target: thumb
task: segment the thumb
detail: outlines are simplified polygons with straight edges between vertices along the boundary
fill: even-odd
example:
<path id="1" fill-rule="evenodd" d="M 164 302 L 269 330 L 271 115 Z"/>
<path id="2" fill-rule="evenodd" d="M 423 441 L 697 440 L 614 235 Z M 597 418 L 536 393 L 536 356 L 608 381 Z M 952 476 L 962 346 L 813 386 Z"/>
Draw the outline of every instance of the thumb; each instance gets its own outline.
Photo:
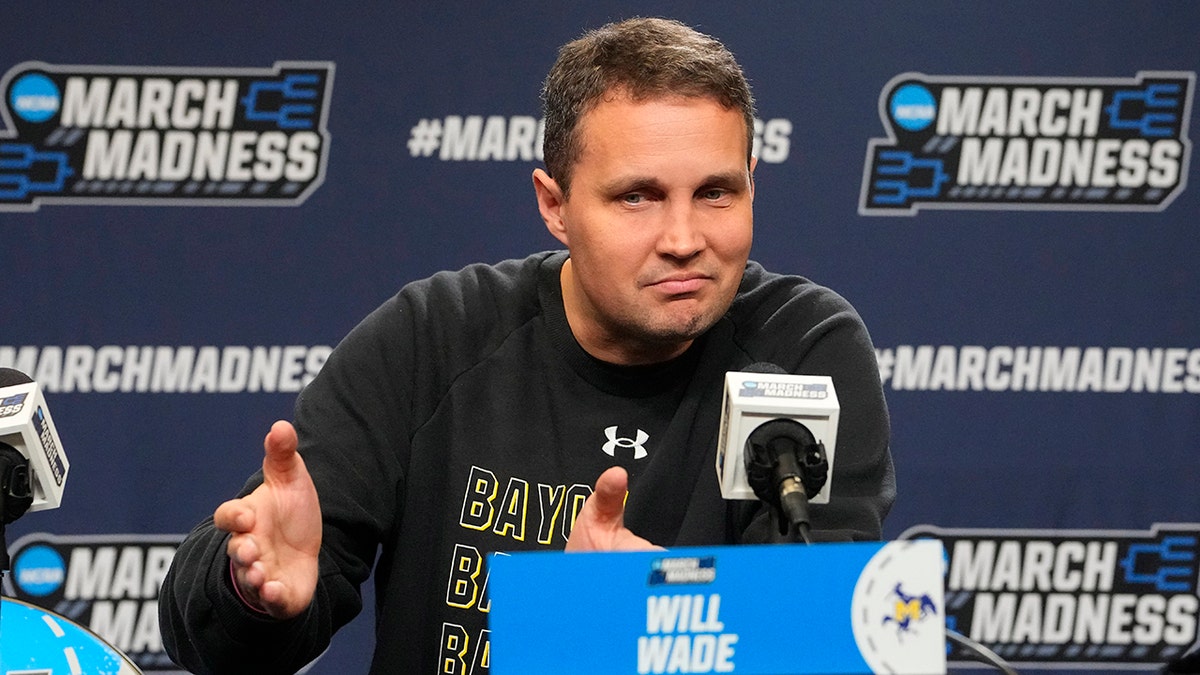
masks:
<path id="1" fill-rule="evenodd" d="M 290 422 L 280 420 L 274 423 L 264 439 L 264 448 L 265 454 L 263 464 L 264 480 L 289 480 L 294 476 L 297 470 L 302 470 L 303 462 L 297 453 L 298 441 L 296 431 Z"/>
<path id="2" fill-rule="evenodd" d="M 595 514 L 600 521 L 619 524 L 623 523 L 623 516 L 628 486 L 628 475 L 622 467 L 614 466 L 603 472 L 597 479 L 593 493 L 590 499 Z"/>

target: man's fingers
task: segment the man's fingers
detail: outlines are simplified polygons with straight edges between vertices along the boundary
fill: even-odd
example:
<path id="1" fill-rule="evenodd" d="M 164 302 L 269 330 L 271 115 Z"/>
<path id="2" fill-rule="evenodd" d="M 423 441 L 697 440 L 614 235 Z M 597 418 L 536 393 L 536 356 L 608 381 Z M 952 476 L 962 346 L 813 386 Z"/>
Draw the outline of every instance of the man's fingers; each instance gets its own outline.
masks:
<path id="1" fill-rule="evenodd" d="M 255 515 L 253 510 L 247 506 L 242 498 L 223 502 L 214 512 L 214 523 L 216 527 L 226 532 L 237 533 L 247 532 L 254 528 L 255 520 Z"/>
<path id="2" fill-rule="evenodd" d="M 266 605 L 284 605 L 286 598 L 286 587 L 281 581 L 273 580 L 262 584 L 259 591 L 259 597 L 261 602 Z"/>
<path id="3" fill-rule="evenodd" d="M 248 535 L 235 535 L 230 541 L 227 547 L 227 553 L 237 567 L 249 567 L 260 559 L 261 553 L 256 542 L 252 536 Z"/>

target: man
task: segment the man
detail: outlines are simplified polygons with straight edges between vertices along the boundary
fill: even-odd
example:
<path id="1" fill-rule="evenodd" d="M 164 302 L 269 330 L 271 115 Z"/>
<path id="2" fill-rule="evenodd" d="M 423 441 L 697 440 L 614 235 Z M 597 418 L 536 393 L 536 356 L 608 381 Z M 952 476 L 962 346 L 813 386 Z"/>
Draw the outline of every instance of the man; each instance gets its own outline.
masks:
<path id="1" fill-rule="evenodd" d="M 812 509 L 816 539 L 876 538 L 895 495 L 886 410 L 870 338 L 854 310 L 839 296 L 806 280 L 769 273 L 748 260 L 752 236 L 754 104 L 741 69 L 721 43 L 673 21 L 638 19 L 604 27 L 564 46 L 545 83 L 545 163 L 532 175 L 540 213 L 550 233 L 568 249 L 488 266 L 475 265 L 408 285 L 352 331 L 297 400 L 296 427 L 278 421 L 266 438 L 263 471 L 181 545 L 160 599 L 164 637 L 171 655 L 194 672 L 293 672 L 322 652 L 334 631 L 362 608 L 358 587 L 375 568 L 377 637 L 372 673 L 485 672 L 489 663 L 485 556 L 492 551 L 539 549 L 603 550 L 770 541 L 776 526 L 760 504 L 722 501 L 713 468 L 724 373 L 757 362 L 772 362 L 791 372 L 832 375 L 842 405 L 833 499 Z"/>

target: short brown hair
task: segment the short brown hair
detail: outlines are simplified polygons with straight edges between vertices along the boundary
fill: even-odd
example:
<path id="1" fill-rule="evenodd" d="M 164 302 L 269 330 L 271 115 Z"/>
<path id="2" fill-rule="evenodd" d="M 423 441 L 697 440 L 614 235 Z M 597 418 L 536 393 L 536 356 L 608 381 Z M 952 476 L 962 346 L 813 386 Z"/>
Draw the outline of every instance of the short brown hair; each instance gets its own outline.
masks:
<path id="1" fill-rule="evenodd" d="M 755 117 L 753 97 L 743 71 L 730 51 L 719 41 L 677 21 L 658 18 L 634 18 L 592 30 L 563 46 L 543 85 L 542 98 L 545 125 L 542 154 L 548 171 L 567 195 L 573 166 L 582 152 L 577 130 L 580 119 L 610 92 L 618 91 L 637 100 L 676 96 L 712 99 L 729 109 L 741 110 L 747 131 L 747 160 L 752 149 Z"/>

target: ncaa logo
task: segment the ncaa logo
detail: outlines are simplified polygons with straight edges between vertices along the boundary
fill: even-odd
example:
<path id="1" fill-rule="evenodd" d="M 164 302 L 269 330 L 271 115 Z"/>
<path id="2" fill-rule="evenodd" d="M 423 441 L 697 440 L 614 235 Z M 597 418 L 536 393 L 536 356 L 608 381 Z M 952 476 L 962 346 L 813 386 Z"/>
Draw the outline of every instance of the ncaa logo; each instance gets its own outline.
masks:
<path id="1" fill-rule="evenodd" d="M 19 590 L 32 596 L 42 597 L 57 591 L 63 586 L 66 576 L 66 567 L 63 557 L 54 549 L 48 546 L 36 545 L 23 550 L 18 555 L 14 564 L 14 579 Z"/>
<path id="2" fill-rule="evenodd" d="M 19 77 L 11 88 L 9 103 L 12 111 L 19 117 L 27 122 L 38 123 L 46 121 L 59 111 L 61 103 L 60 91 L 57 85 L 45 75 L 37 72 L 29 72 Z"/>
<path id="3" fill-rule="evenodd" d="M 648 453 L 643 444 L 649 439 L 649 434 L 640 429 L 636 430 L 636 438 L 622 437 L 617 436 L 618 427 L 615 425 L 605 428 L 604 432 L 608 440 L 601 448 L 608 456 L 615 457 L 617 447 L 633 449 L 635 461 L 646 457 Z"/>

